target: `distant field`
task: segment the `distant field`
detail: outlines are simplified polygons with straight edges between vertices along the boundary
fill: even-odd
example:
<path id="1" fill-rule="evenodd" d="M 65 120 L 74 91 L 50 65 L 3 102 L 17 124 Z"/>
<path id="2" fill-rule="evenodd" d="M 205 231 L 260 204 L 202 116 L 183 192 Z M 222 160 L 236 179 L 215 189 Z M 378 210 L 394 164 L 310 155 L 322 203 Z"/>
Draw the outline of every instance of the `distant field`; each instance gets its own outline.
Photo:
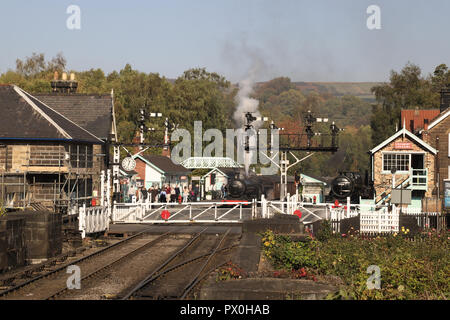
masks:
<path id="1" fill-rule="evenodd" d="M 372 101 L 370 100 L 374 100 L 374 96 L 371 92 L 372 87 L 381 84 L 378 82 L 293 82 L 300 90 L 305 92 L 316 91 L 320 93 L 328 93 L 332 95 L 337 96 L 350 95 L 359 97 L 362 99 Z"/>

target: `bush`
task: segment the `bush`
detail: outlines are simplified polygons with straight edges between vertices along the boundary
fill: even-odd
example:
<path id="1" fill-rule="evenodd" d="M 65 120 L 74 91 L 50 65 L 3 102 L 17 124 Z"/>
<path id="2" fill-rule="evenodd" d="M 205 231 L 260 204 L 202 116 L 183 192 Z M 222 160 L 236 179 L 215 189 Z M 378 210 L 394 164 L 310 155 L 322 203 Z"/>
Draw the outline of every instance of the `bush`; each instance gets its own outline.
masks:
<path id="1" fill-rule="evenodd" d="M 276 235 L 268 230 L 263 236 L 263 248 L 265 254 L 274 267 L 280 270 L 286 270 L 306 268 L 307 272 L 319 275 L 332 275 L 340 277 L 345 284 L 338 295 L 332 298 L 370 299 L 448 299 L 450 295 L 450 283 L 447 278 L 450 271 L 449 236 L 448 232 L 437 233 L 433 231 L 423 232 L 411 239 L 409 230 L 404 228 L 397 234 L 380 237 L 364 238 L 357 235 L 334 236 L 330 234 L 325 224 L 317 239 L 312 239 L 307 242 L 293 242 L 287 237 Z M 370 276 L 366 270 L 371 265 L 379 266 L 381 273 L 381 288 L 370 290 L 367 286 L 367 281 Z"/>

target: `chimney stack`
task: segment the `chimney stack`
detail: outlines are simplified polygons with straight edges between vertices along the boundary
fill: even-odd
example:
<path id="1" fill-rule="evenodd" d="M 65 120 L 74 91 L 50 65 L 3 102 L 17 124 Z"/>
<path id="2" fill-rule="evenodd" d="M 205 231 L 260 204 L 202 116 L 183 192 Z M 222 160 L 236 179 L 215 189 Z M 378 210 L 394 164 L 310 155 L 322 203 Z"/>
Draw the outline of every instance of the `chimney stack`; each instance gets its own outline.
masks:
<path id="1" fill-rule="evenodd" d="M 68 76 L 66 72 L 63 72 L 62 75 L 61 80 L 58 79 L 58 73 L 56 70 L 54 73 L 54 79 L 55 80 L 51 81 L 51 86 L 53 90 L 53 92 L 62 93 L 76 93 L 76 92 L 78 85 L 77 81 L 75 81 L 75 76 L 74 72 L 70 73 L 70 80 L 68 80 Z"/>
<path id="2" fill-rule="evenodd" d="M 448 86 L 445 88 L 441 89 L 440 109 L 440 111 L 441 113 L 445 111 L 446 109 L 450 107 L 450 87 Z"/>

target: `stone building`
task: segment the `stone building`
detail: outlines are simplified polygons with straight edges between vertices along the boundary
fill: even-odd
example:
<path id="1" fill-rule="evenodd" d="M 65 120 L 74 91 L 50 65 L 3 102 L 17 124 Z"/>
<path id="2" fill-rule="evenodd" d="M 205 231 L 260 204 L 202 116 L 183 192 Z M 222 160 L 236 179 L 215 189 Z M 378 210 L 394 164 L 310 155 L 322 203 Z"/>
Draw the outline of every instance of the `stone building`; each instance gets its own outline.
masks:
<path id="1" fill-rule="evenodd" d="M 88 198 L 99 189 L 99 177 L 100 171 L 105 165 L 105 157 L 101 155 L 105 150 L 105 142 L 34 96 L 14 85 L 0 85 L 0 111 L 2 115 L 0 119 L 0 187 L 1 199 L 5 207 L 11 208 L 32 206 L 38 204 L 53 209 L 55 203 L 66 204 L 72 198 Z"/>
<path id="2" fill-rule="evenodd" d="M 375 190 L 375 204 L 390 203 L 393 184 L 395 182 L 395 188 L 402 188 L 411 190 L 411 202 L 410 207 L 423 208 L 425 204 L 433 204 L 432 198 L 435 198 L 435 162 L 437 153 L 436 149 L 409 131 L 405 128 L 403 128 L 370 151 L 372 167 L 372 177 Z M 427 209 L 434 212 L 437 208 Z M 393 168 L 396 170 L 394 174 L 392 172 Z"/>
<path id="3" fill-rule="evenodd" d="M 442 201 L 445 194 L 445 190 L 444 183 L 450 181 L 450 108 L 447 108 L 447 110 L 443 112 L 431 122 L 429 126 L 425 126 L 424 130 L 420 131 L 424 140 L 438 150 L 438 153 L 436 159 L 436 166 L 435 170 L 436 180 L 438 181 L 436 193 Z M 450 211 L 450 206 L 447 206 L 445 210 Z"/>
<path id="4" fill-rule="evenodd" d="M 114 99 L 113 92 L 110 94 L 78 94 L 73 89 L 71 93 L 63 89 L 67 87 L 74 81 L 52 81 L 52 85 L 55 90 L 53 93 L 46 93 L 32 94 L 43 103 L 95 136 L 104 142 L 99 150 L 95 150 L 95 154 L 101 155 L 103 161 L 100 169 L 104 170 L 110 167 L 111 162 L 109 149 L 112 143 L 117 142 L 117 134 L 114 110 Z"/>
<path id="5" fill-rule="evenodd" d="M 450 88 L 445 88 L 441 90 L 440 109 L 420 110 L 402 110 L 402 116 L 401 121 L 408 128 L 412 128 L 418 137 L 437 150 L 435 158 L 434 176 L 436 182 L 432 193 L 435 201 L 436 207 L 446 209 L 448 213 L 450 210 L 450 189 L 445 188 L 446 185 L 450 187 L 450 109 Z M 447 206 L 443 203 L 447 193 Z"/>

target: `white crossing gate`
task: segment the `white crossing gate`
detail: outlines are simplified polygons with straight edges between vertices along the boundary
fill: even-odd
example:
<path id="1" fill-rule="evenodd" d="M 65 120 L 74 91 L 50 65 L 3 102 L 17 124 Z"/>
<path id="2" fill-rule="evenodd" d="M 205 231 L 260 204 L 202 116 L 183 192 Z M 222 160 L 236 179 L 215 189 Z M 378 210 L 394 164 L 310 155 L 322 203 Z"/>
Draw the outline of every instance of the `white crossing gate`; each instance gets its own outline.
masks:
<path id="1" fill-rule="evenodd" d="M 304 224 L 312 223 L 312 222 L 324 219 L 316 211 L 320 211 L 322 214 L 325 213 L 325 217 L 328 213 L 328 207 L 324 204 L 316 204 L 300 202 L 298 200 L 298 195 L 291 196 L 288 194 L 285 201 L 273 200 L 266 200 L 263 194 L 259 202 L 255 201 L 255 208 L 258 203 L 262 204 L 261 205 L 261 212 L 260 216 L 263 218 L 271 218 L 275 213 L 292 215 L 296 213 L 298 209 L 301 213 L 300 221 Z M 309 220 L 305 219 L 308 218 Z"/>
<path id="2" fill-rule="evenodd" d="M 231 203 L 216 201 L 218 202 L 185 202 L 181 203 L 173 202 L 166 203 L 154 202 L 147 202 L 127 203 L 114 203 L 112 211 L 111 219 L 113 223 L 190 223 L 194 222 L 203 223 L 239 223 L 246 219 L 251 219 L 254 215 L 255 205 L 255 201 L 239 201 Z M 164 212 L 168 213 L 168 218 L 164 219 L 161 214 Z M 244 211 L 246 207 L 252 209 Z"/>
<path id="3" fill-rule="evenodd" d="M 78 215 L 79 223 L 79 230 L 82 231 L 82 238 L 85 238 L 86 234 L 96 233 L 99 232 L 103 232 L 109 229 L 109 212 L 108 207 L 102 206 L 88 207 L 87 208 L 85 204 L 79 208 L 79 217 Z"/>

